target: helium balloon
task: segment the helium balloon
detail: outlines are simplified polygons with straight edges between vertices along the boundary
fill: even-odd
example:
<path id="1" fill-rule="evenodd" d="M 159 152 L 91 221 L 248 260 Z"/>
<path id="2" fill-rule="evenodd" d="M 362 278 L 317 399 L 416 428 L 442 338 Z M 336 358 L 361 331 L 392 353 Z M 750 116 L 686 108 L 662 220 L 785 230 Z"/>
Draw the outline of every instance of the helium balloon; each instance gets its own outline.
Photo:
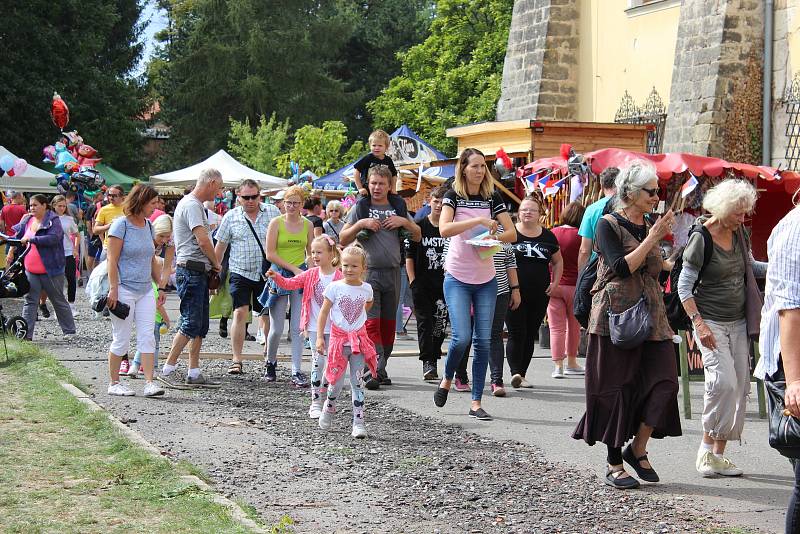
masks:
<path id="1" fill-rule="evenodd" d="M 13 168 L 9 170 L 8 170 L 6 174 L 10 177 L 14 177 L 15 175 L 14 169 Z"/>
<path id="2" fill-rule="evenodd" d="M 15 161 L 12 171 L 16 174 L 15 175 L 19 176 L 24 174 L 28 167 L 28 162 L 24 159 L 20 158 Z"/>
<path id="3" fill-rule="evenodd" d="M 94 157 L 97 153 L 96 149 L 95 149 L 89 145 L 85 144 L 81 144 L 78 148 L 78 154 L 83 157 L 90 158 Z"/>
<path id="4" fill-rule="evenodd" d="M 0 160 L 0 168 L 5 172 L 12 170 L 15 162 L 15 158 L 9 154 L 5 154 Z"/>
<path id="5" fill-rule="evenodd" d="M 67 150 L 65 144 L 58 142 L 60 143 L 56 143 L 56 155 L 55 168 L 60 172 L 64 170 L 64 167 L 67 162 L 73 161 L 77 163 L 77 160 Z"/>
<path id="6" fill-rule="evenodd" d="M 51 104 L 51 116 L 54 124 L 61 130 L 65 128 L 69 121 L 69 110 L 67 104 L 55 91 L 53 97 Z"/>
<path id="7" fill-rule="evenodd" d="M 64 165 L 64 172 L 68 174 L 72 174 L 77 171 L 79 170 L 80 166 L 78 162 L 76 161 L 67 161 Z"/>
<path id="8" fill-rule="evenodd" d="M 44 157 L 43 162 L 51 163 L 55 163 L 56 151 L 55 146 L 51 145 L 47 145 L 49 146 L 44 147 L 43 152 Z"/>

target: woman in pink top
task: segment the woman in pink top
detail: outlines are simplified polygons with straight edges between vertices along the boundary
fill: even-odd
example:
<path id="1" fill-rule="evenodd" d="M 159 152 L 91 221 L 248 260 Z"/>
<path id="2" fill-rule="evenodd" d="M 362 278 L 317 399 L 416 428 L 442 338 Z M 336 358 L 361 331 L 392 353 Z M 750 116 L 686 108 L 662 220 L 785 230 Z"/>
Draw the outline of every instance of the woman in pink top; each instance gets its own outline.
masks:
<path id="1" fill-rule="evenodd" d="M 462 152 L 457 163 L 453 188 L 445 194 L 439 225 L 441 237 L 450 238 L 445 265 L 444 293 L 452 328 L 452 334 L 445 365 L 445 375 L 434 396 L 435 405 L 444 406 L 457 367 L 473 336 L 471 309 L 474 316 L 474 344 L 472 402 L 469 416 L 482 420 L 491 420 L 491 416 L 482 409 L 481 402 L 489 356 L 491 331 L 497 294 L 494 263 L 491 256 L 481 258 L 476 247 L 466 242 L 482 234 L 503 242 L 513 242 L 516 238 L 516 231 L 501 196 L 494 191 L 493 180 L 482 153 L 469 147 Z M 498 222 L 506 230 L 498 233 Z"/>
<path id="2" fill-rule="evenodd" d="M 559 286 L 551 293 L 547 309 L 547 315 L 550 332 L 551 357 L 556 367 L 550 376 L 563 379 L 565 375 L 584 375 L 584 369 L 577 363 L 577 356 L 580 339 L 580 326 L 573 313 L 573 301 L 578 274 L 578 256 L 582 238 L 577 234 L 585 211 L 584 206 L 578 202 L 571 202 L 561 215 L 562 225 L 551 229 L 559 244 L 563 263 L 563 272 Z M 563 364 L 565 357 L 567 361 L 566 371 Z"/>

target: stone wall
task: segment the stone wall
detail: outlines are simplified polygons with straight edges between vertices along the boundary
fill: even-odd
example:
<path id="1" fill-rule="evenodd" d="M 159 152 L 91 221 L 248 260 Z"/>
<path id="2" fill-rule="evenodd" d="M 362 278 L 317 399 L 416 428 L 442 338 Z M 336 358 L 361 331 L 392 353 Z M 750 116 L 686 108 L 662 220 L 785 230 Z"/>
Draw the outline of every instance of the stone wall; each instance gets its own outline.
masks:
<path id="1" fill-rule="evenodd" d="M 681 10 L 668 113 L 663 150 L 667 152 L 686 152 L 717 157 L 723 157 L 725 135 L 724 124 L 737 80 L 744 75 L 751 47 L 759 45 L 763 30 L 763 4 L 757 0 L 721 0 L 715 3 L 704 0 L 684 0 Z"/>
<path id="2" fill-rule="evenodd" d="M 543 119 L 574 120 L 577 115 L 577 70 L 579 42 L 578 33 L 579 10 L 577 0 L 515 0 L 514 9 L 503 73 L 501 96 L 497 109 L 497 120 Z"/>

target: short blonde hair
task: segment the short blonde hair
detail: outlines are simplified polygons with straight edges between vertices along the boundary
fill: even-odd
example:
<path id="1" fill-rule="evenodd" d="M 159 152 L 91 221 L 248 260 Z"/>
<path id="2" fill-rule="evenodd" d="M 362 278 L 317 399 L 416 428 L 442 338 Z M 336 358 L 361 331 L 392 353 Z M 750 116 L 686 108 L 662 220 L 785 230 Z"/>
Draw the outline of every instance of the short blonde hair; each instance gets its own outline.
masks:
<path id="1" fill-rule="evenodd" d="M 291 196 L 298 196 L 303 202 L 308 194 L 304 188 L 297 185 L 294 185 L 287 188 L 284 193 L 283 200 L 287 199 Z"/>
<path id="2" fill-rule="evenodd" d="M 162 214 L 153 221 L 152 225 L 155 236 L 167 234 L 172 234 L 172 228 L 173 224 L 172 217 L 167 214 Z"/>
<path id="3" fill-rule="evenodd" d="M 340 218 L 344 218 L 346 210 L 340 201 L 336 200 L 330 200 L 326 205 L 325 210 L 327 213 L 328 209 L 338 209 L 340 214 Z"/>
<path id="4" fill-rule="evenodd" d="M 368 267 L 368 256 L 365 249 L 358 243 L 354 243 L 344 248 L 344 249 L 341 253 L 341 259 L 347 256 L 358 257 L 362 260 L 362 264 L 364 268 L 364 271 L 361 277 L 363 281 L 366 276 Z"/>
<path id="5" fill-rule="evenodd" d="M 460 155 L 455 168 L 455 175 L 453 185 L 453 190 L 460 196 L 464 198 L 468 198 L 468 189 L 465 174 L 465 169 L 471 156 L 478 155 L 485 158 L 484 154 L 480 150 L 472 148 L 465 148 Z M 485 200 L 491 198 L 494 193 L 494 184 L 493 177 L 487 165 L 484 162 L 485 172 L 484 177 L 480 187 L 479 195 Z"/>
<path id="6" fill-rule="evenodd" d="M 742 210 L 750 214 L 753 210 L 758 196 L 755 188 L 750 182 L 740 179 L 728 179 L 721 182 L 707 191 L 703 200 L 703 208 L 718 219 L 723 219 L 735 212 Z"/>
<path id="7" fill-rule="evenodd" d="M 368 142 L 371 143 L 374 141 L 378 141 L 382 142 L 387 149 L 389 148 L 391 142 L 390 137 L 384 130 L 379 129 L 372 132 L 368 138 Z"/>

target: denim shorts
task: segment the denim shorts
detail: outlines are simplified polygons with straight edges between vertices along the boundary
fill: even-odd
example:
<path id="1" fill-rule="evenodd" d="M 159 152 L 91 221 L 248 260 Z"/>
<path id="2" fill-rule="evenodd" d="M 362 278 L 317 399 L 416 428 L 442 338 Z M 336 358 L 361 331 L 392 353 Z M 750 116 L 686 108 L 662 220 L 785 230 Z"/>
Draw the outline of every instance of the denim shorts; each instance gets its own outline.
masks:
<path id="1" fill-rule="evenodd" d="M 264 290 L 265 281 L 253 281 L 243 276 L 236 273 L 230 273 L 229 284 L 229 291 L 231 295 L 234 309 L 244 306 L 250 306 L 254 314 L 260 314 L 263 307 L 258 300 L 258 298 Z"/>
<path id="2" fill-rule="evenodd" d="M 180 301 L 180 311 L 181 315 L 178 324 L 178 331 L 188 338 L 206 337 L 209 327 L 209 303 L 208 280 L 206 274 L 190 270 L 177 265 L 176 274 L 176 288 Z"/>

